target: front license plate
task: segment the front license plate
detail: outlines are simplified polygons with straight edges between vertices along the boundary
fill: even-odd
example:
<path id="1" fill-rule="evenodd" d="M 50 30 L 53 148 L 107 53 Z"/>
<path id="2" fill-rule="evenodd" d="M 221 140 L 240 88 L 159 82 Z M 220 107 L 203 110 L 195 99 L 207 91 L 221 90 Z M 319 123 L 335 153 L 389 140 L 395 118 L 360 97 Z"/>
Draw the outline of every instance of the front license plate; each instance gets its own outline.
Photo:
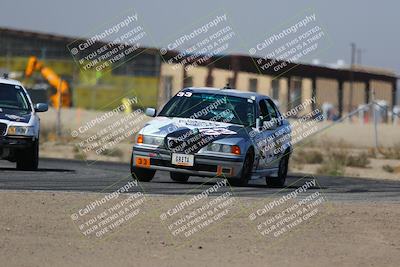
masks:
<path id="1" fill-rule="evenodd" d="M 135 159 L 136 166 L 145 168 L 149 168 L 150 166 L 150 158 L 148 157 L 144 157 L 136 156 Z"/>
<path id="2" fill-rule="evenodd" d="M 182 166 L 193 166 L 194 164 L 194 155 L 190 155 L 184 154 L 173 153 L 172 156 L 172 164 Z"/>

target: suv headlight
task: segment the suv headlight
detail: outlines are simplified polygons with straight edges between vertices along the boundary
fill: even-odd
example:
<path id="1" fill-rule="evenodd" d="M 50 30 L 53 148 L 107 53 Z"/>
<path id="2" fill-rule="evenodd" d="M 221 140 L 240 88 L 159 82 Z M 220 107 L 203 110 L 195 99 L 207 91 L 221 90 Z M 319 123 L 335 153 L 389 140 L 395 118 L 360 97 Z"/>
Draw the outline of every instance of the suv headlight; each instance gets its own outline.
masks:
<path id="1" fill-rule="evenodd" d="M 9 126 L 7 133 L 7 135 L 17 135 L 30 136 L 34 136 L 34 127 L 30 126 Z"/>
<path id="2" fill-rule="evenodd" d="M 206 148 L 207 151 L 218 152 L 227 153 L 231 153 L 236 155 L 240 155 L 240 147 L 236 145 L 230 145 L 214 143 L 210 143 Z"/>

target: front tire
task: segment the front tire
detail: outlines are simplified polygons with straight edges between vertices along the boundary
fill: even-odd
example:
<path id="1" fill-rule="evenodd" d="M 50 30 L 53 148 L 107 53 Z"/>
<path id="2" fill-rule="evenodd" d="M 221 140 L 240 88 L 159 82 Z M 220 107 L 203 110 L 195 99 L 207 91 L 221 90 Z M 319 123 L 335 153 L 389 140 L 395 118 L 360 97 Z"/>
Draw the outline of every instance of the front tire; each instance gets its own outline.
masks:
<path id="1" fill-rule="evenodd" d="M 189 175 L 187 174 L 174 172 L 170 172 L 170 178 L 174 181 L 181 183 L 186 183 L 188 180 L 189 179 Z"/>
<path id="2" fill-rule="evenodd" d="M 279 177 L 266 177 L 266 182 L 268 186 L 275 187 L 284 187 L 287 175 L 288 170 L 289 158 L 289 154 L 286 154 L 286 155 L 282 157 L 279 163 L 278 176 Z"/>
<path id="3" fill-rule="evenodd" d="M 38 169 L 39 159 L 39 140 L 36 140 L 31 147 L 21 150 L 17 152 L 16 167 L 19 170 L 31 171 L 35 171 Z"/>
<path id="4" fill-rule="evenodd" d="M 235 186 L 243 187 L 248 185 L 248 183 L 253 166 L 254 156 L 253 152 L 254 151 L 250 150 L 246 153 L 246 156 L 243 165 L 241 175 L 239 179 L 229 178 L 227 179 L 230 185 Z"/>

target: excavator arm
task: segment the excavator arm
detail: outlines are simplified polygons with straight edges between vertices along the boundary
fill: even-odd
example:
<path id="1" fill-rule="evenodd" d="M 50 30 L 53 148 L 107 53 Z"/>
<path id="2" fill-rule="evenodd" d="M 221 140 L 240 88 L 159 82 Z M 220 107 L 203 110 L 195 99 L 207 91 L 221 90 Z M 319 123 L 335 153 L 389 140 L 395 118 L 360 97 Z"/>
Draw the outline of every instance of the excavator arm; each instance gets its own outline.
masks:
<path id="1" fill-rule="evenodd" d="M 50 101 L 54 108 L 59 108 L 60 104 L 60 98 L 61 100 L 61 107 L 71 107 L 71 96 L 68 84 L 66 81 L 62 80 L 62 78 L 54 72 L 51 68 L 44 66 L 43 62 L 39 61 L 36 56 L 31 56 L 28 61 L 25 71 L 25 77 L 30 77 L 34 71 L 39 71 L 43 77 L 52 87 L 56 89 L 56 93 L 50 96 Z"/>

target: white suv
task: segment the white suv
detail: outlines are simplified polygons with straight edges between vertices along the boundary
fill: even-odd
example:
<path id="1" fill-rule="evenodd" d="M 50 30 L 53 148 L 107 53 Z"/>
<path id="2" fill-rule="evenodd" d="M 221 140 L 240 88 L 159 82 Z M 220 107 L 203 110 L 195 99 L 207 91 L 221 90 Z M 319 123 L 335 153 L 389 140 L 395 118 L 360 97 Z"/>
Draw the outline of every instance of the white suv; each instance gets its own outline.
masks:
<path id="1" fill-rule="evenodd" d="M 21 83 L 15 80 L 6 79 L 0 78 L 0 159 L 8 160 L 12 162 L 16 162 L 17 169 L 22 170 L 37 170 L 39 159 L 39 142 L 40 120 L 36 112 L 44 112 L 48 110 L 48 105 L 43 103 L 33 105 L 31 99 Z"/>

